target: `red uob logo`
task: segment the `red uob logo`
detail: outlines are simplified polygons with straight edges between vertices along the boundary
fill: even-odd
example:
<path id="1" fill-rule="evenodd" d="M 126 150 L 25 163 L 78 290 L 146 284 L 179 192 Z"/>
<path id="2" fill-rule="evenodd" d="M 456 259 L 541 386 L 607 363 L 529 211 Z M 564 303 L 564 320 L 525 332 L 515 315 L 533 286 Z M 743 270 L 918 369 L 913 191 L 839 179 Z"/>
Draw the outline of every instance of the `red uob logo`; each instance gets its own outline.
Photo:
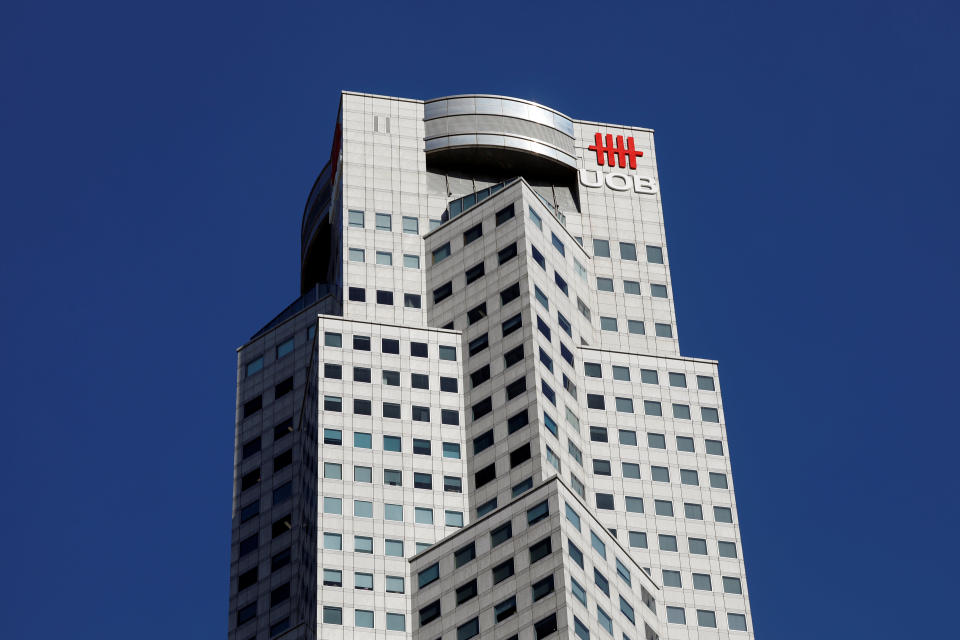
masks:
<path id="1" fill-rule="evenodd" d="M 643 152 L 635 149 L 634 137 L 628 137 L 626 141 L 628 146 L 624 147 L 624 137 L 620 135 L 616 136 L 616 145 L 612 134 L 607 134 L 604 142 L 602 134 L 598 132 L 595 136 L 595 144 L 587 148 L 596 152 L 598 166 L 605 166 L 605 160 L 610 167 L 615 167 L 615 161 L 620 168 L 625 168 L 628 159 L 630 169 L 637 169 L 636 158 L 643 156 Z"/>

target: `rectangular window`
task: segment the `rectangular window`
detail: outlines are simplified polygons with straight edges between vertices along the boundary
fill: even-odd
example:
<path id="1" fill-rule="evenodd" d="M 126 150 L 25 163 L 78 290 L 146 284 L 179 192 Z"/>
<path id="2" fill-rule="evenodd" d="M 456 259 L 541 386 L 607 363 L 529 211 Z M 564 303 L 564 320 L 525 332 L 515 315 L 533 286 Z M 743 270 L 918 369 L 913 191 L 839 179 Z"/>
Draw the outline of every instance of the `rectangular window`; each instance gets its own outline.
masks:
<path id="1" fill-rule="evenodd" d="M 465 246 L 478 239 L 483 235 L 482 222 L 472 227 L 463 233 L 463 245 Z"/>
<path id="2" fill-rule="evenodd" d="M 393 306 L 393 292 L 381 290 L 377 290 L 376 295 L 376 300 L 377 304 L 388 305 Z"/>
<path id="3" fill-rule="evenodd" d="M 418 218 L 414 217 L 402 216 L 402 225 L 403 233 L 414 234 L 418 234 L 419 232 Z"/>
<path id="4" fill-rule="evenodd" d="M 390 214 L 382 213 L 375 213 L 375 225 L 377 230 L 392 231 L 392 223 Z"/>
<path id="5" fill-rule="evenodd" d="M 498 252 L 498 264 L 502 265 L 512 259 L 517 257 L 517 243 L 513 243 Z"/>
<path id="6" fill-rule="evenodd" d="M 662 572 L 662 581 L 664 586 L 682 588 L 682 582 L 681 575 L 679 571 L 663 569 Z"/>
<path id="7" fill-rule="evenodd" d="M 634 531 L 629 531 L 629 542 L 631 547 L 640 548 L 648 548 L 647 539 L 646 533 L 642 532 Z"/>
<path id="8" fill-rule="evenodd" d="M 541 599 L 547 595 L 554 592 L 554 577 L 552 573 L 544 578 L 541 579 L 531 585 L 532 599 L 535 602 Z"/>
<path id="9" fill-rule="evenodd" d="M 404 308 L 413 308 L 418 309 L 422 307 L 421 296 L 418 294 L 404 293 Z"/>
<path id="10" fill-rule="evenodd" d="M 456 550 L 454 554 L 455 558 L 455 567 L 458 568 L 468 563 L 476 558 L 475 544 L 472 542 L 467 545 Z"/>
<path id="11" fill-rule="evenodd" d="M 466 284 L 470 284 L 485 275 L 485 263 L 481 261 L 481 262 L 466 270 L 465 273 Z"/>
<path id="12" fill-rule="evenodd" d="M 432 264 L 437 264 L 451 255 L 451 250 L 450 243 L 448 242 L 435 249 L 432 252 Z"/>
<path id="13" fill-rule="evenodd" d="M 373 554 L 373 542 L 371 537 L 363 536 L 354 536 L 355 540 L 355 547 L 354 551 L 358 553 L 364 553 Z"/>
<path id="14" fill-rule="evenodd" d="M 348 287 L 348 298 L 350 301 L 361 302 L 365 302 L 366 299 L 365 295 L 365 291 L 363 288 L 353 287 Z"/>
<path id="15" fill-rule="evenodd" d="M 392 253 L 383 251 L 376 251 L 376 264 L 388 266 L 392 266 Z"/>
<path id="16" fill-rule="evenodd" d="M 671 501 L 665 500 L 655 500 L 655 509 L 656 515 L 673 517 L 674 515 L 673 505 Z"/>
<path id="17" fill-rule="evenodd" d="M 637 261 L 637 256 L 636 247 L 633 243 L 619 242 L 620 256 L 622 260 Z"/>
<path id="18" fill-rule="evenodd" d="M 672 338 L 673 336 L 672 326 L 669 324 L 655 323 L 655 333 L 657 337 Z"/>
<path id="19" fill-rule="evenodd" d="M 528 210 L 529 216 L 530 219 L 537 228 L 542 230 L 542 221 L 540 216 L 536 213 L 531 206 Z"/>
<path id="20" fill-rule="evenodd" d="M 647 261 L 651 263 L 658 264 L 663 264 L 663 255 L 662 248 L 658 246 L 646 245 L 646 251 Z"/>
<path id="21" fill-rule="evenodd" d="M 385 503 L 384 506 L 384 519 L 388 521 L 392 521 L 403 522 L 403 509 L 402 505 Z"/>
<path id="22" fill-rule="evenodd" d="M 364 228 L 364 212 L 357 210 L 348 210 L 348 226 L 353 227 Z"/>
<path id="23" fill-rule="evenodd" d="M 370 368 L 362 367 L 357 367 L 355 366 L 353 370 L 353 378 L 355 382 L 364 382 L 368 383 L 371 382 L 371 372 Z"/>
<path id="24" fill-rule="evenodd" d="M 559 252 L 561 256 L 565 256 L 565 249 L 563 244 L 561 240 L 555 234 L 551 232 L 551 241 L 555 249 Z"/>
<path id="25" fill-rule="evenodd" d="M 614 292 L 613 280 L 611 278 L 603 277 L 597 277 L 597 287 L 598 291 L 609 292 Z"/>
<path id="26" fill-rule="evenodd" d="M 420 260 L 419 255 L 407 254 L 403 254 L 403 266 L 407 268 L 420 269 Z"/>
<path id="27" fill-rule="evenodd" d="M 404 557 L 403 544 L 402 540 L 396 540 L 386 539 L 384 543 L 385 544 L 384 548 L 386 556 L 397 557 Z"/>
<path id="28" fill-rule="evenodd" d="M 494 609 L 495 621 L 497 623 L 501 622 L 515 615 L 517 611 L 516 599 L 515 595 L 495 605 Z"/>
<path id="29" fill-rule="evenodd" d="M 641 497 L 631 496 L 625 496 L 625 503 L 627 512 L 636 513 L 644 513 L 643 499 Z"/>
<path id="30" fill-rule="evenodd" d="M 640 283 L 636 281 L 626 280 L 624 282 L 624 293 L 631 295 L 641 295 Z"/>
<path id="31" fill-rule="evenodd" d="M 488 316 L 485 302 L 467 311 L 468 325 L 471 325 Z"/>
<path id="32" fill-rule="evenodd" d="M 516 283 L 504 289 L 500 293 L 500 299 L 502 307 L 510 302 L 519 297 L 520 293 L 519 283 Z"/>
<path id="33" fill-rule="evenodd" d="M 565 295 L 569 295 L 567 282 L 555 271 L 554 276 L 555 283 L 560 290 Z"/>
<path id="34" fill-rule="evenodd" d="M 684 514 L 686 518 L 691 519 L 699 520 L 703 520 L 703 516 L 702 507 L 700 504 L 692 503 L 684 503 Z"/>
<path id="35" fill-rule="evenodd" d="M 348 254 L 349 260 L 353 262 L 365 262 L 365 253 L 364 249 L 356 248 L 348 248 Z"/>
<path id="36" fill-rule="evenodd" d="M 502 324 L 502 336 L 505 337 L 522 327 L 522 315 L 519 313 L 514 316 L 505 320 Z"/>
<path id="37" fill-rule="evenodd" d="M 533 257 L 535 261 L 542 269 L 546 270 L 545 263 L 545 259 L 541 252 L 537 248 L 537 247 L 531 244 L 531 252 Z"/>
<path id="38" fill-rule="evenodd" d="M 600 322 L 601 330 L 606 331 L 618 331 L 617 319 L 614 317 L 601 317 Z"/>
<path id="39" fill-rule="evenodd" d="M 495 216 L 496 220 L 496 225 L 499 226 L 511 219 L 515 216 L 514 206 L 515 205 L 511 204 L 497 212 Z"/>
<path id="40" fill-rule="evenodd" d="M 514 575 L 514 562 L 512 557 L 506 561 L 498 565 L 493 567 L 492 571 L 493 579 L 493 584 L 497 584 Z"/>
<path id="41" fill-rule="evenodd" d="M 432 475 L 428 473 L 414 473 L 414 488 L 421 489 L 432 489 Z"/>
<path id="42" fill-rule="evenodd" d="M 389 487 L 403 487 L 403 475 L 399 469 L 383 469 L 383 483 Z"/>
<path id="43" fill-rule="evenodd" d="M 632 320 L 628 320 L 628 329 L 629 333 L 634 334 L 641 335 L 645 335 L 645 330 L 643 321 Z"/>
<path id="44" fill-rule="evenodd" d="M 452 281 L 448 282 L 433 290 L 433 294 L 434 304 L 438 303 L 452 295 Z"/>

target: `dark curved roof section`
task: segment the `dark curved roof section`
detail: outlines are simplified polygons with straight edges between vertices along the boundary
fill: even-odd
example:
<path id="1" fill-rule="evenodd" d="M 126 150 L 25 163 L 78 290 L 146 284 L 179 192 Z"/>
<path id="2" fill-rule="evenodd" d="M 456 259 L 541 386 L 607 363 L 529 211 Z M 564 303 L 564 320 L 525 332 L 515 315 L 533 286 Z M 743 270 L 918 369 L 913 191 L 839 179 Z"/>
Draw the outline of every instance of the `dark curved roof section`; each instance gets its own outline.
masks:
<path id="1" fill-rule="evenodd" d="M 333 237 L 331 221 L 332 215 L 331 207 L 336 193 L 342 137 L 341 116 L 338 114 L 329 160 L 314 183 L 306 202 L 301 225 L 301 293 L 305 293 L 315 285 L 330 285 L 334 284 L 338 254 L 332 243 Z"/>

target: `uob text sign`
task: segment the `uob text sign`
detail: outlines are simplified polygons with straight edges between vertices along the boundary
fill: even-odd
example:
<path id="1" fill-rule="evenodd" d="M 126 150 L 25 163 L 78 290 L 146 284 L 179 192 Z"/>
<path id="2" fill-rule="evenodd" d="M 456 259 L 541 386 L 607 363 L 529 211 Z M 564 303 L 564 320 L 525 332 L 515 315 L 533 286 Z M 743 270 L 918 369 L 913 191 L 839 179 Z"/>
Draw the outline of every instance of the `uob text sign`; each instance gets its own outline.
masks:
<path id="1" fill-rule="evenodd" d="M 627 137 L 625 146 L 623 136 L 608 134 L 605 137 L 599 131 L 595 136 L 595 143 L 587 148 L 596 153 L 596 160 L 599 167 L 609 166 L 611 170 L 617 168 L 637 170 L 637 158 L 643 157 L 643 151 L 636 149 L 634 137 Z M 630 173 L 614 171 L 605 172 L 597 169 L 590 171 L 579 171 L 580 184 L 589 188 L 600 188 L 604 186 L 615 191 L 633 191 L 639 194 L 653 195 L 657 193 L 655 179 Z M 593 174 L 592 180 L 589 174 Z"/>

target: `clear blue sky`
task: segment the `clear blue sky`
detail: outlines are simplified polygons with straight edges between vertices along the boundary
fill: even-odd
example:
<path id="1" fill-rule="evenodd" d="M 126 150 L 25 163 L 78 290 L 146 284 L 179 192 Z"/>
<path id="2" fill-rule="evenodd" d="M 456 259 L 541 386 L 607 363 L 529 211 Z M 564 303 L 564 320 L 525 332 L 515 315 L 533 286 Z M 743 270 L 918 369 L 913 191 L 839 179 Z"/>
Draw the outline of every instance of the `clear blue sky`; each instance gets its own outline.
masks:
<path id="1" fill-rule="evenodd" d="M 299 222 L 307 192 L 328 155 L 340 88 L 419 98 L 485 91 L 537 100 L 575 117 L 655 127 L 682 353 L 719 359 L 755 626 L 759 638 L 916 638 L 955 635 L 958 517 L 958 167 L 960 92 L 955 2 L 682 3 L 570 4 L 435 3 L 423 10 L 364 2 L 103 3 L 6 1 L 0 9 L 0 173 L 3 223 L 0 248 L 4 460 L 0 637 L 9 638 L 224 638 L 226 626 L 236 348 L 297 294 Z"/>

